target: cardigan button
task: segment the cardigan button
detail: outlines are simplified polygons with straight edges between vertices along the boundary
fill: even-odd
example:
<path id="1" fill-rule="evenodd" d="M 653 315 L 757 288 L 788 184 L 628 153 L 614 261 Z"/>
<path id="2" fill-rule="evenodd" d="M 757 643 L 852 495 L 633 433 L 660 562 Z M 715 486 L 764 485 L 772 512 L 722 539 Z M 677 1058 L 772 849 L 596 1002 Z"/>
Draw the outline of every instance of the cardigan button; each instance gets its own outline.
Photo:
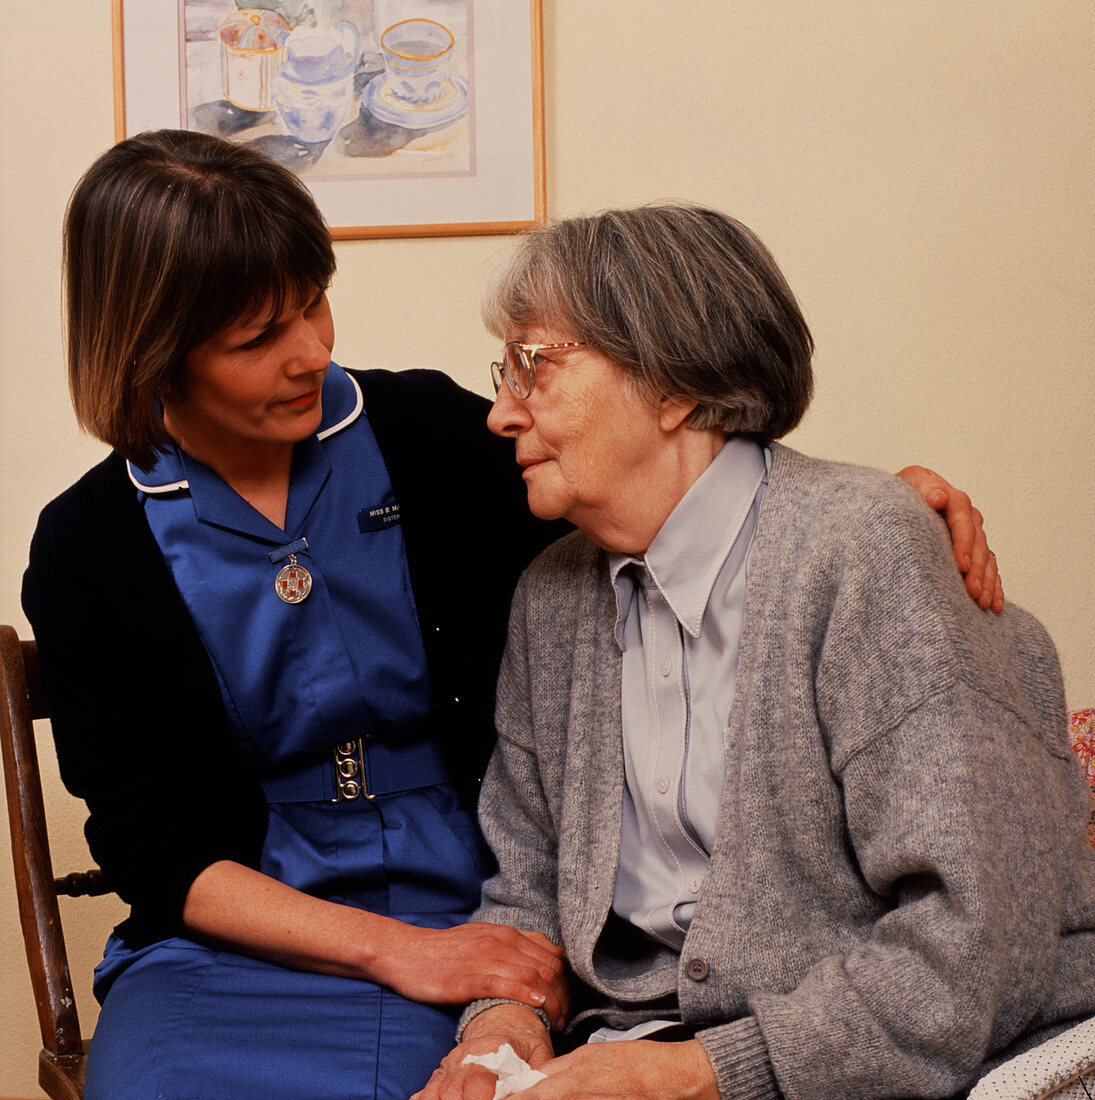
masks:
<path id="1" fill-rule="evenodd" d="M 697 982 L 702 982 L 709 976 L 709 966 L 707 961 L 701 957 L 694 957 L 687 962 L 686 967 L 686 973 L 689 978 Z"/>

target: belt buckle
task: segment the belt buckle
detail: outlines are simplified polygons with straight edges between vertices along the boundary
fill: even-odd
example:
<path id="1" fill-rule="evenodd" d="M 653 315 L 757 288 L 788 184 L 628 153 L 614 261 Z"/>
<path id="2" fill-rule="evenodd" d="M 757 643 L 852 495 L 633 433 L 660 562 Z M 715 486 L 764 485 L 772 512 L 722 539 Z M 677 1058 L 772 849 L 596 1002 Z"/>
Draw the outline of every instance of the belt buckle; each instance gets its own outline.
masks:
<path id="1" fill-rule="evenodd" d="M 363 754 L 363 739 L 354 740 L 336 745 L 333 750 L 336 787 L 336 795 L 331 802 L 352 801 L 362 797 L 371 800 L 375 798 L 375 794 L 369 792 Z"/>

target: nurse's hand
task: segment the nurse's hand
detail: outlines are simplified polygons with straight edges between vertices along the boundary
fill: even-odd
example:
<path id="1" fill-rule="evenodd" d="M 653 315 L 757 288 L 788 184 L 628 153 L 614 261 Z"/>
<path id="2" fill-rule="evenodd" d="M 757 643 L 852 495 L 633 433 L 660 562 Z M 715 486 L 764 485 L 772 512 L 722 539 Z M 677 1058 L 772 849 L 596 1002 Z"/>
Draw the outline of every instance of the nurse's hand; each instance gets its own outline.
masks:
<path id="1" fill-rule="evenodd" d="M 462 1041 L 446 1056 L 423 1090 L 413 1096 L 409 1100 L 493 1100 L 497 1079 L 495 1074 L 478 1065 L 463 1065 L 463 1059 L 468 1055 L 483 1055 L 493 1053 L 506 1043 L 534 1069 L 539 1069 L 551 1060 L 553 1053 L 550 1037 L 541 1020 L 536 1014 L 518 1005 L 507 1004 L 492 1007 L 474 1017 L 465 1029 Z"/>
<path id="2" fill-rule="evenodd" d="M 483 922 L 474 922 L 442 930 L 423 928 L 396 921 L 387 921 L 369 937 L 367 968 L 370 978 L 412 1000 L 437 1004 L 463 1004 L 484 998 L 513 1000 L 543 1011 L 555 1029 L 564 1026 L 570 1006 L 562 949 L 537 932 L 516 930 L 506 926 Z"/>
<path id="3" fill-rule="evenodd" d="M 225 860 L 208 865 L 193 881 L 183 906 L 183 924 L 193 938 L 296 969 L 378 982 L 414 1001 L 455 1005 L 483 998 L 510 999 L 543 1011 L 554 1027 L 564 1026 L 569 1006 L 562 949 L 537 932 L 521 932 L 506 926 L 480 922 L 442 930 L 422 928 L 379 914 L 311 896 L 246 866 Z"/>
<path id="4" fill-rule="evenodd" d="M 910 466 L 899 471 L 898 476 L 919 493 L 929 506 L 941 513 L 948 526 L 953 544 L 953 551 L 959 570 L 964 575 L 968 594 L 984 609 L 992 608 L 997 614 L 1003 610 L 1004 594 L 995 556 L 989 549 L 980 511 L 974 507 L 968 495 L 956 488 L 935 472 L 921 466 Z"/>

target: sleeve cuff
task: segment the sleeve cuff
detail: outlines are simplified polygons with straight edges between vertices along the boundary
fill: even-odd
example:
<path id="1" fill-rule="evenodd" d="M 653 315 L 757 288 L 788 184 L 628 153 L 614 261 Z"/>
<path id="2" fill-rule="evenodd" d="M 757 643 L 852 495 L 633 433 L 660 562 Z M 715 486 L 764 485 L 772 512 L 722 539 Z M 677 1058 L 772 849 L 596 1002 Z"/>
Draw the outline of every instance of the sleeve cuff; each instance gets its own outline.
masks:
<path id="1" fill-rule="evenodd" d="M 776 1082 L 766 1047 L 756 1019 L 752 1016 L 698 1032 L 696 1036 L 704 1048 L 714 1067 L 721 1097 L 736 1100 L 780 1100 L 781 1095 Z"/>
<path id="2" fill-rule="evenodd" d="M 456 1032 L 456 1043 L 461 1042 L 466 1028 L 475 1017 L 490 1008 L 504 1004 L 517 1004 L 534 1011 L 541 1020 L 549 1033 L 551 1032 L 551 1024 L 543 1011 L 518 1001 L 509 999 L 497 998 L 499 999 L 481 999 L 470 1003 L 464 1010 L 458 1022 Z"/>

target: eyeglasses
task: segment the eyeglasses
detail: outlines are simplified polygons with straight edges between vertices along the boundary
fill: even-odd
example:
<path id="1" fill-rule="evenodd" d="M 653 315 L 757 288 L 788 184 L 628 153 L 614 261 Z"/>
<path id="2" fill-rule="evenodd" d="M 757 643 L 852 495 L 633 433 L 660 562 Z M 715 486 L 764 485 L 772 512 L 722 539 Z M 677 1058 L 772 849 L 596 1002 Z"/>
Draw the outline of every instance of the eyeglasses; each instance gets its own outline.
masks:
<path id="1" fill-rule="evenodd" d="M 496 395 L 505 380 L 516 397 L 522 400 L 528 398 L 535 386 L 537 362 L 542 358 L 539 353 L 544 350 L 555 350 L 586 346 L 583 342 L 575 342 L 540 344 L 528 344 L 515 341 L 504 344 L 502 363 L 496 361 L 491 364 L 492 379 Z"/>

